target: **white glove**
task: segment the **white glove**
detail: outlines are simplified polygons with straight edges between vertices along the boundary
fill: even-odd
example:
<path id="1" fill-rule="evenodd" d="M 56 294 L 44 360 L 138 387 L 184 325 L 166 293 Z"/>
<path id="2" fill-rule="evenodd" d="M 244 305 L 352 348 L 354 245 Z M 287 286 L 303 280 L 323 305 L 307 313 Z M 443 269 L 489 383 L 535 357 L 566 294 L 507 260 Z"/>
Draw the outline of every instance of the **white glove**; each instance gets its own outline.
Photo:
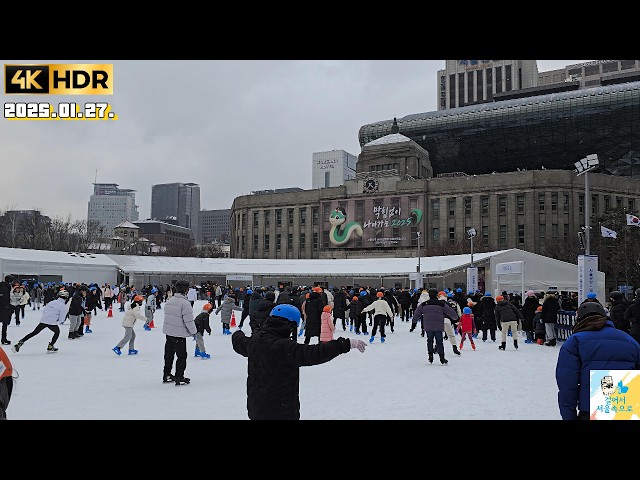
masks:
<path id="1" fill-rule="evenodd" d="M 351 348 L 357 348 L 360 352 L 364 352 L 366 347 L 366 343 L 363 341 L 359 339 L 350 339 Z"/>

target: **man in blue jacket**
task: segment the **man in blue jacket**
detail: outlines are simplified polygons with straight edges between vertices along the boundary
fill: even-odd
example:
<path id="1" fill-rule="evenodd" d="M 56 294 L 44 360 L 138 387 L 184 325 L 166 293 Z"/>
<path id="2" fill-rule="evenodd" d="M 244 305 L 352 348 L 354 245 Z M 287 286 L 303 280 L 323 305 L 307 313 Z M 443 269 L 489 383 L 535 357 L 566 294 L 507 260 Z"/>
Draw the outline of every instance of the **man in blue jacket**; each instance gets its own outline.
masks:
<path id="1" fill-rule="evenodd" d="M 558 387 L 558 403 L 561 416 L 563 420 L 589 419 L 590 391 L 590 370 L 625 370 L 640 369 L 640 344 L 627 333 L 615 328 L 614 323 L 608 318 L 603 306 L 596 302 L 583 302 L 576 311 L 577 321 L 572 334 L 563 344 L 559 353 L 556 369 L 556 380 Z"/>

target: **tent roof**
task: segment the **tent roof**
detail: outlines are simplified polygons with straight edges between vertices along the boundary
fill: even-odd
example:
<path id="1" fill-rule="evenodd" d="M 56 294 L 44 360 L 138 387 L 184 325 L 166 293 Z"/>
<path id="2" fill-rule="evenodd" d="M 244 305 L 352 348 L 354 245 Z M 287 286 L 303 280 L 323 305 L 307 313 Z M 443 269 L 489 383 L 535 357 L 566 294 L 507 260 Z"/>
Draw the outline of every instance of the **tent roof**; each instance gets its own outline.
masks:
<path id="1" fill-rule="evenodd" d="M 117 267 L 117 264 L 105 254 L 98 254 L 79 252 L 67 252 L 25 249 L 0 247 L 0 260 L 48 263 L 71 264 L 90 266 L 88 265 L 99 266 L 108 266 Z"/>
<path id="2" fill-rule="evenodd" d="M 173 273 L 208 274 L 214 273 L 219 275 L 234 274 L 305 276 L 329 275 L 336 276 L 388 276 L 395 275 L 406 276 L 408 272 L 416 272 L 418 257 L 396 258 L 330 259 L 255 259 L 142 256 L 108 255 L 127 274 Z M 424 257 L 420 259 L 421 272 L 433 275 L 465 266 L 470 263 L 470 254 Z M 500 254 L 506 251 L 474 253 L 474 263 Z"/>

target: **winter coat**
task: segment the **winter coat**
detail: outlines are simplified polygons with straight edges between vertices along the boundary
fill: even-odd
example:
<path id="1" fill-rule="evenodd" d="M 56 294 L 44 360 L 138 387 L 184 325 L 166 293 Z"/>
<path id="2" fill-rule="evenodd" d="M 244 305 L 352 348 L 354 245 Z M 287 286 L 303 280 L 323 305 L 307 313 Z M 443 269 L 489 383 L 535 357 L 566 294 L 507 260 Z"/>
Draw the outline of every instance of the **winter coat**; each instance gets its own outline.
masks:
<path id="1" fill-rule="evenodd" d="M 522 325 L 523 331 L 528 332 L 534 332 L 534 326 L 533 319 L 536 313 L 537 306 L 540 306 L 539 301 L 536 296 L 527 296 L 524 302 L 521 310 L 523 318 Z"/>
<path id="2" fill-rule="evenodd" d="M 557 315 L 560 310 L 560 305 L 558 300 L 555 295 L 549 295 L 545 297 L 544 302 L 542 306 L 542 319 L 543 323 L 557 323 Z"/>
<path id="3" fill-rule="evenodd" d="M 194 301 L 194 303 L 197 299 L 197 292 L 196 288 L 192 287 L 190 288 L 189 288 L 186 299 L 189 301 Z"/>
<path id="4" fill-rule="evenodd" d="M 361 314 L 364 307 L 361 301 L 357 300 L 353 300 L 350 304 L 348 308 L 349 310 L 349 317 L 350 319 L 355 321 Z"/>
<path id="5" fill-rule="evenodd" d="M 532 321 L 533 325 L 533 329 L 535 336 L 536 341 L 539 339 L 544 340 L 546 334 L 545 325 L 542 320 L 542 312 L 536 312 Z"/>
<path id="6" fill-rule="evenodd" d="M 267 317 L 268 317 L 273 309 L 276 305 L 275 301 L 269 300 L 265 298 L 258 303 L 255 318 L 256 327 L 259 328 Z"/>
<path id="7" fill-rule="evenodd" d="M 249 300 L 249 315 L 251 319 L 254 319 L 257 312 L 257 309 L 258 305 L 263 298 L 261 294 L 256 290 L 252 294 Z M 247 301 L 246 299 L 245 302 Z"/>
<path id="8" fill-rule="evenodd" d="M 503 301 L 498 302 L 494 310 L 494 313 L 496 321 L 496 325 L 501 329 L 501 324 L 507 322 L 514 321 L 518 322 L 523 319 L 523 317 L 519 309 L 510 303 L 506 300 L 501 300 Z"/>
<path id="9" fill-rule="evenodd" d="M 175 293 L 165 304 L 164 310 L 163 334 L 170 336 L 186 338 L 198 333 L 194 322 L 193 309 L 190 303 L 186 298 L 185 294 L 181 293 Z"/>
<path id="10" fill-rule="evenodd" d="M 247 399 L 248 417 L 253 420 L 300 420 L 299 379 L 301 366 L 308 366 L 326 363 L 341 354 L 349 351 L 351 347 L 349 339 L 342 337 L 327 342 L 311 345 L 299 343 L 291 338 L 293 331 L 296 327 L 295 323 L 278 318 L 268 317 L 261 329 L 248 337 L 242 331 L 238 330 L 232 334 L 232 346 L 235 352 L 248 358 Z M 318 294 L 315 302 L 321 302 Z"/>
<path id="11" fill-rule="evenodd" d="M 11 288 L 8 282 L 4 281 L 0 281 L 0 323 L 9 323 L 13 314 L 14 309 L 11 305 L 10 300 L 10 296 Z"/>
<path id="12" fill-rule="evenodd" d="M 216 308 L 214 314 L 221 313 L 221 323 L 225 324 L 230 325 L 232 314 L 234 310 L 243 312 L 243 308 L 236 305 L 235 300 L 231 297 L 226 297 L 223 301 L 220 306 Z"/>
<path id="13" fill-rule="evenodd" d="M 146 299 L 145 312 L 145 316 L 147 320 L 152 320 L 154 314 L 156 310 L 156 298 L 154 294 L 150 294 Z"/>
<path id="14" fill-rule="evenodd" d="M 402 290 L 398 295 L 397 299 L 399 303 L 403 309 L 407 309 L 411 304 L 411 297 L 410 293 L 406 290 Z"/>
<path id="15" fill-rule="evenodd" d="M 197 332 L 203 335 L 205 331 L 209 334 L 211 334 L 210 321 L 210 315 L 207 311 L 203 311 L 195 317 L 194 322 L 196 326 Z"/>
<path id="16" fill-rule="evenodd" d="M 10 297 L 10 302 L 13 307 L 19 306 L 22 298 L 22 293 L 21 293 L 19 288 L 13 288 L 11 292 Z"/>
<path id="17" fill-rule="evenodd" d="M 333 340 L 333 334 L 335 330 L 335 326 L 333 322 L 333 317 L 331 313 L 323 311 L 321 315 L 321 331 L 319 339 L 320 342 L 324 342 L 328 341 Z"/>
<path id="18" fill-rule="evenodd" d="M 444 320 L 445 316 L 457 322 L 458 318 L 457 314 L 445 301 L 434 299 L 430 299 L 419 304 L 414 313 L 413 320 L 414 324 L 421 320 L 423 331 L 444 331 Z"/>
<path id="19" fill-rule="evenodd" d="M 379 298 L 367 307 L 363 308 L 362 313 L 364 313 L 372 311 L 374 318 L 379 315 L 386 316 L 389 320 L 393 319 L 393 313 L 387 301 L 383 298 Z"/>
<path id="20" fill-rule="evenodd" d="M 57 299 L 50 302 L 44 307 L 40 321 L 40 323 L 48 325 L 54 325 L 61 324 L 65 320 L 67 313 L 67 305 L 62 297 L 58 297 Z"/>
<path id="21" fill-rule="evenodd" d="M 321 332 L 321 317 L 323 306 L 321 295 L 316 292 L 311 292 L 305 303 L 306 322 L 305 325 L 305 336 L 310 337 L 315 336 L 319 336 Z"/>
<path id="22" fill-rule="evenodd" d="M 483 296 L 477 304 L 479 312 L 480 319 L 478 327 L 479 330 L 495 330 L 497 327 L 494 310 L 496 305 L 494 298 L 487 296 Z"/>
<path id="23" fill-rule="evenodd" d="M 616 329 L 612 321 L 605 317 L 597 315 L 591 315 L 576 324 L 574 331 L 563 343 L 559 351 L 555 375 L 558 388 L 558 403 L 561 416 L 563 420 L 575 420 L 579 411 L 590 412 L 590 370 L 640 370 L 640 344 L 624 332 Z"/>
<path id="24" fill-rule="evenodd" d="M 612 306 L 609 310 L 609 316 L 617 329 L 630 333 L 630 326 L 628 321 L 624 319 L 624 314 L 630 304 L 630 303 L 623 299 L 619 299 L 612 302 Z"/>
<path id="25" fill-rule="evenodd" d="M 123 317 L 122 324 L 123 327 L 129 327 L 133 328 L 137 319 L 146 322 L 146 319 L 142 312 L 141 306 L 137 303 L 135 303 L 135 307 L 131 309 L 131 305 L 128 306 Z"/>
<path id="26" fill-rule="evenodd" d="M 339 290 L 334 294 L 333 307 L 333 317 L 336 319 L 346 319 L 346 311 L 349 304 L 349 301 L 347 297 L 347 292 L 343 290 Z"/>
<path id="27" fill-rule="evenodd" d="M 87 313 L 92 313 L 94 309 L 98 307 L 98 299 L 97 294 L 90 291 L 89 293 L 88 291 L 85 301 L 85 309 Z"/>
<path id="28" fill-rule="evenodd" d="M 477 331 L 474 318 L 472 314 L 463 314 L 460 318 L 458 325 L 462 333 L 476 333 Z"/>
<path id="29" fill-rule="evenodd" d="M 630 326 L 630 335 L 637 339 L 636 340 L 640 339 L 640 297 L 638 297 L 626 310 L 624 314 L 624 319 L 628 321 Z"/>
<path id="30" fill-rule="evenodd" d="M 400 307 L 400 305 L 397 300 L 395 296 L 389 291 L 385 291 L 384 294 L 383 299 L 388 303 L 390 308 L 392 312 L 391 319 L 393 319 L 394 315 L 399 311 Z"/>
<path id="31" fill-rule="evenodd" d="M 29 293 L 25 291 L 22 295 L 20 302 L 20 305 L 27 305 L 30 301 L 30 297 Z"/>

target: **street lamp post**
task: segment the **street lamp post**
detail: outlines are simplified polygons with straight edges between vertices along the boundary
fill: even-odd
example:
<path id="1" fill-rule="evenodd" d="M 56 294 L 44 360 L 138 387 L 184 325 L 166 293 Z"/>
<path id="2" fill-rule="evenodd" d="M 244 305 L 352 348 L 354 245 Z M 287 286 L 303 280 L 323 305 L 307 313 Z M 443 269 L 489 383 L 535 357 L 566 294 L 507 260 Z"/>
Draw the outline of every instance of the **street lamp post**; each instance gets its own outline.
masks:
<path id="1" fill-rule="evenodd" d="M 588 173 L 599 165 L 598 155 L 594 154 L 590 154 L 574 164 L 576 168 L 577 176 L 584 175 L 584 185 L 585 190 L 584 197 L 585 237 L 585 254 L 590 256 L 590 234 L 591 198 L 589 188 Z"/>
<path id="2" fill-rule="evenodd" d="M 473 267 L 473 240 L 477 233 L 475 229 L 476 228 L 470 228 L 467 232 L 468 236 L 470 240 L 471 249 L 470 252 L 470 266 Z"/>
<path id="3" fill-rule="evenodd" d="M 418 231 L 416 234 L 417 236 L 417 251 L 418 259 L 417 270 L 418 274 L 421 270 L 421 266 L 420 249 L 420 242 L 421 232 Z"/>

